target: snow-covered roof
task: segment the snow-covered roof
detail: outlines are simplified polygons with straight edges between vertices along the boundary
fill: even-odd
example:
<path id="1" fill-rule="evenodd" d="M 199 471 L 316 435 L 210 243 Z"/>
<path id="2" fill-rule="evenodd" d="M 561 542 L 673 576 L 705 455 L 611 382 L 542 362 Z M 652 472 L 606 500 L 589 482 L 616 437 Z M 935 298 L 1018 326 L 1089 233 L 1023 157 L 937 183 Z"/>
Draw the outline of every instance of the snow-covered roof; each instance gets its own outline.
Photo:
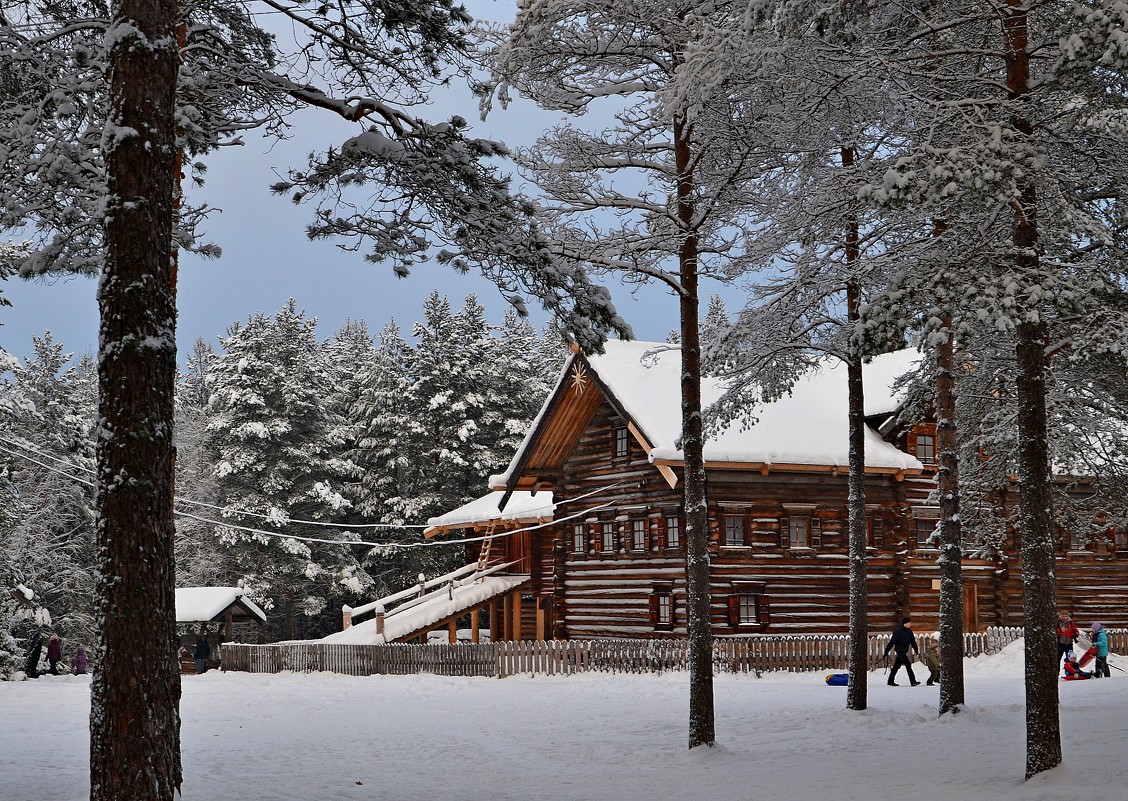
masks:
<path id="1" fill-rule="evenodd" d="M 245 589 L 238 587 L 193 587 L 176 589 L 175 596 L 176 622 L 183 623 L 222 621 L 228 609 L 234 605 L 246 611 L 236 617 L 252 619 L 265 623 L 267 618 L 261 608 L 244 596 Z"/>
<path id="2" fill-rule="evenodd" d="M 326 636 L 319 642 L 345 644 L 377 644 L 391 642 L 437 623 L 464 610 L 473 608 L 528 581 L 530 576 L 523 574 L 494 574 L 452 589 L 449 593 L 444 591 L 416 605 L 400 610 L 393 609 L 386 616 L 383 636 L 376 633 L 377 620 L 373 618 L 353 625 L 343 631 Z"/>
<path id="3" fill-rule="evenodd" d="M 555 507 L 551 492 L 543 491 L 534 495 L 528 491 L 518 491 L 513 493 L 504 511 L 500 510 L 498 504 L 503 496 L 503 492 L 491 492 L 442 515 L 428 519 L 424 535 L 431 536 L 443 530 L 454 528 L 469 527 L 476 524 L 497 521 L 520 523 L 544 522 L 552 520 Z"/>
<path id="4" fill-rule="evenodd" d="M 704 452 L 706 462 L 841 467 L 848 466 L 848 416 L 846 367 L 840 360 L 830 359 L 798 379 L 789 395 L 755 409 L 756 424 L 746 427 L 738 420 L 707 439 Z M 650 460 L 660 463 L 680 462 L 684 455 L 675 444 L 680 436 L 680 351 L 676 345 L 636 341 L 608 341 L 604 354 L 587 357 L 592 370 L 651 446 Z M 895 379 L 909 370 L 920 357 L 916 351 L 904 350 L 876 357 L 863 368 L 866 417 L 895 411 L 901 400 L 891 387 Z M 865 433 L 866 467 L 872 470 L 919 470 L 923 467 L 915 457 L 896 448 L 868 426 Z M 702 402 L 705 407 L 718 400 L 725 388 L 721 380 L 706 376 L 702 382 Z M 507 487 L 514 469 L 522 462 L 523 453 L 532 443 L 528 436 L 505 473 L 490 478 L 491 487 Z"/>

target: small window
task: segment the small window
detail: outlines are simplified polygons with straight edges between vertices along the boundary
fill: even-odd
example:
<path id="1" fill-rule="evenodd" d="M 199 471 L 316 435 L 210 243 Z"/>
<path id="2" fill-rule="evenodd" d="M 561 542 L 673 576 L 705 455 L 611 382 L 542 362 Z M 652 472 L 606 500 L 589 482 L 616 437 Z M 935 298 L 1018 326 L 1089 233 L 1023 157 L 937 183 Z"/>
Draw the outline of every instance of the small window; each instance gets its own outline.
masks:
<path id="1" fill-rule="evenodd" d="M 743 515 L 731 514 L 723 514 L 724 544 L 727 546 L 741 546 L 745 545 L 745 521 Z"/>
<path id="2" fill-rule="evenodd" d="M 672 549 L 681 547 L 682 538 L 681 537 L 681 525 L 680 518 L 675 515 L 670 515 L 665 518 L 665 527 L 666 539 L 665 546 Z"/>
<path id="3" fill-rule="evenodd" d="M 1128 527 L 1119 526 L 1113 529 L 1113 537 L 1116 551 L 1128 551 Z"/>
<path id="4" fill-rule="evenodd" d="M 728 600 L 729 626 L 740 631 L 754 629 L 761 631 L 765 630 L 770 621 L 768 598 L 765 593 L 765 585 L 761 582 L 733 581 L 732 592 Z"/>
<path id="5" fill-rule="evenodd" d="M 673 583 L 662 583 L 654 585 L 649 600 L 649 616 L 651 625 L 657 630 L 672 630 L 674 623 Z"/>
<path id="6" fill-rule="evenodd" d="M 919 548 L 935 548 L 939 546 L 931 541 L 934 533 L 936 531 L 937 519 L 927 518 L 918 518 L 914 520 L 915 525 L 916 539 Z"/>
<path id="7" fill-rule="evenodd" d="M 795 548 L 803 548 L 810 547 L 809 530 L 810 532 L 810 519 L 805 516 L 793 516 L 789 518 L 790 547 Z"/>
<path id="8" fill-rule="evenodd" d="M 876 548 L 878 543 L 878 524 L 872 516 L 867 516 L 866 521 L 866 539 L 867 547 Z"/>
<path id="9" fill-rule="evenodd" d="M 615 547 L 614 524 L 610 522 L 606 522 L 602 524 L 602 531 L 601 550 L 605 553 L 614 553 Z"/>
<path id="10" fill-rule="evenodd" d="M 626 459 L 629 455 L 629 446 L 628 429 L 625 427 L 618 427 L 613 430 L 613 456 L 617 459 Z"/>
<path id="11" fill-rule="evenodd" d="M 572 553 L 584 553 L 586 550 L 586 529 L 585 525 L 581 523 L 572 525 Z"/>
<path id="12" fill-rule="evenodd" d="M 917 434 L 916 455 L 919 461 L 925 464 L 936 464 L 936 445 L 935 436 L 928 434 Z"/>
<path id="13" fill-rule="evenodd" d="M 647 521 L 644 519 L 635 519 L 631 521 L 632 541 L 632 549 L 638 551 L 645 551 L 648 546 L 648 541 Z"/>
<path id="14" fill-rule="evenodd" d="M 1080 532 L 1073 530 L 1070 534 L 1070 550 L 1076 551 L 1087 550 L 1087 543 L 1083 543 Z"/>
<path id="15" fill-rule="evenodd" d="M 738 625 L 744 626 L 758 624 L 758 617 L 756 605 L 756 595 L 746 593 L 738 595 Z"/>

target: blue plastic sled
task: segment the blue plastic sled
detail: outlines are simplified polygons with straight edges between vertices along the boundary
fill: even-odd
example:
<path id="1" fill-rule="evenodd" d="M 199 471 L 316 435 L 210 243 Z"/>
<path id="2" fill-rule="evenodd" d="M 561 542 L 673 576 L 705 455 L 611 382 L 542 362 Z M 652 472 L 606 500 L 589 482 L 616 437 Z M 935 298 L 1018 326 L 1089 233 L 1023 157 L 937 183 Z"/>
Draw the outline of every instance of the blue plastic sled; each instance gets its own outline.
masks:
<path id="1" fill-rule="evenodd" d="M 849 679 L 849 673 L 832 673 L 826 675 L 825 680 L 828 685 L 833 686 L 844 686 L 848 685 Z"/>

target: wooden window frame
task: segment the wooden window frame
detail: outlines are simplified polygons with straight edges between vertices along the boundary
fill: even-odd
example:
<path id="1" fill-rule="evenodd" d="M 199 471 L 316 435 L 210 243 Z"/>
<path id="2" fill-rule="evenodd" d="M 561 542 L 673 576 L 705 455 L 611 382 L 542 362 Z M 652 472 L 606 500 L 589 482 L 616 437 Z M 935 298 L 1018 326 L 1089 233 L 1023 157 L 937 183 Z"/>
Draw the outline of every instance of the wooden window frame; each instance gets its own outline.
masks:
<path id="1" fill-rule="evenodd" d="M 672 582 L 657 582 L 652 585 L 651 593 L 648 598 L 648 609 L 650 625 L 657 631 L 672 631 L 675 626 L 675 607 Z"/>
<path id="2" fill-rule="evenodd" d="M 600 525 L 601 527 L 599 542 L 600 546 L 600 553 L 613 555 L 617 552 L 616 533 L 616 523 L 613 521 L 601 521 Z"/>
<path id="3" fill-rule="evenodd" d="M 813 549 L 821 547 L 821 519 L 814 514 L 818 505 L 811 503 L 783 503 L 784 514 L 779 523 L 780 547 L 787 549 Z M 792 520 L 796 518 L 804 518 L 806 522 L 806 544 L 800 545 L 795 544 L 792 535 Z"/>
<path id="4" fill-rule="evenodd" d="M 1110 527 L 1110 538 L 1113 544 L 1113 548 L 1114 552 L 1121 553 L 1128 552 L 1128 527 L 1124 526 Z"/>
<path id="5" fill-rule="evenodd" d="M 684 529 L 680 515 L 674 514 L 663 516 L 663 544 L 665 549 L 676 550 L 681 550 L 684 546 L 685 541 L 683 533 Z M 675 524 L 674 530 L 676 534 L 675 540 L 672 545 L 670 540 L 671 522 L 672 520 Z"/>
<path id="6" fill-rule="evenodd" d="M 790 548 L 811 548 L 811 516 L 796 514 L 788 516 L 788 536 Z M 797 545 L 797 531 L 802 531 L 802 542 Z"/>
<path id="7" fill-rule="evenodd" d="M 937 465 L 937 443 L 935 434 L 921 432 L 916 434 L 915 454 L 916 458 L 923 464 L 928 465 Z"/>
<path id="8" fill-rule="evenodd" d="M 745 513 L 727 512 L 721 512 L 722 543 L 723 547 L 742 547 L 748 545 L 748 527 Z M 730 541 L 730 534 L 739 533 L 738 541 Z M 730 532 L 730 523 L 733 524 Z"/>
<path id="9" fill-rule="evenodd" d="M 572 554 L 583 554 L 587 552 L 588 548 L 588 526 L 584 523 L 573 523 L 571 533 L 572 538 L 571 551 Z"/>
<path id="10" fill-rule="evenodd" d="M 617 426 L 612 429 L 611 440 L 611 449 L 612 459 L 618 462 L 630 460 L 630 434 L 627 426 Z"/>
<path id="11" fill-rule="evenodd" d="M 916 549 L 921 550 L 934 550 L 938 549 L 938 545 L 930 544 L 929 540 L 935 535 L 938 519 L 934 518 L 914 518 L 914 537 Z M 928 529 L 928 535 L 922 539 L 922 534 L 926 525 Z"/>
<path id="12" fill-rule="evenodd" d="M 929 526 L 930 532 L 934 532 L 940 518 L 940 511 L 938 507 L 912 507 L 913 540 L 916 550 L 939 550 L 939 543 L 934 545 L 927 542 L 932 537 L 932 533 L 922 541 L 921 536 L 925 523 Z"/>
<path id="13" fill-rule="evenodd" d="M 649 550 L 649 521 L 645 518 L 632 518 L 630 521 L 631 537 L 631 550 L 638 552 L 644 552 Z"/>
<path id="14" fill-rule="evenodd" d="M 732 583 L 732 591 L 728 599 L 728 624 L 735 631 L 740 632 L 765 631 L 770 624 L 770 599 L 766 591 L 766 585 L 762 582 L 740 581 L 735 579 Z M 749 621 L 743 618 L 742 612 L 751 608 L 756 621 Z"/>

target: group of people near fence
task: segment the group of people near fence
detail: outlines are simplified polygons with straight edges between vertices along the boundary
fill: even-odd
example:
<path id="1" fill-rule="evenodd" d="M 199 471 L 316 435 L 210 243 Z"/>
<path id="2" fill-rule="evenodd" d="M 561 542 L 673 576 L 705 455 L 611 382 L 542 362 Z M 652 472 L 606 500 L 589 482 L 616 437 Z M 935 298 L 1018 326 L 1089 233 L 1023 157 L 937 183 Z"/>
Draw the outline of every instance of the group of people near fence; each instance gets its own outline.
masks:
<path id="1" fill-rule="evenodd" d="M 1107 659 L 1109 652 L 1107 632 L 1100 622 L 1093 622 L 1091 626 L 1090 644 L 1079 657 L 1074 647 L 1081 641 L 1082 635 L 1068 611 L 1063 610 L 1059 614 L 1056 629 L 1058 648 L 1058 660 L 1063 668 L 1065 680 L 1080 680 L 1092 678 L 1111 677 Z M 1094 669 L 1090 671 L 1083 670 L 1090 660 L 1094 660 Z"/>
<path id="2" fill-rule="evenodd" d="M 1075 650 L 1075 646 L 1082 641 L 1082 634 L 1066 610 L 1059 613 L 1056 631 L 1058 646 L 1058 664 L 1063 665 L 1064 679 L 1069 680 L 1110 677 L 1108 635 L 1101 622 L 1092 622 L 1088 644 L 1080 656 Z M 924 639 L 924 650 L 922 654 L 912 627 L 911 618 L 905 616 L 895 628 L 882 656 L 887 660 L 891 651 L 896 655 L 889 670 L 887 684 L 891 686 L 899 686 L 895 679 L 901 667 L 905 668 L 911 686 L 919 686 L 909 655 L 910 648 L 928 669 L 927 685 L 931 686 L 940 682 L 938 634 L 934 634 Z M 1091 660 L 1095 663 L 1092 672 L 1084 669 Z"/>

